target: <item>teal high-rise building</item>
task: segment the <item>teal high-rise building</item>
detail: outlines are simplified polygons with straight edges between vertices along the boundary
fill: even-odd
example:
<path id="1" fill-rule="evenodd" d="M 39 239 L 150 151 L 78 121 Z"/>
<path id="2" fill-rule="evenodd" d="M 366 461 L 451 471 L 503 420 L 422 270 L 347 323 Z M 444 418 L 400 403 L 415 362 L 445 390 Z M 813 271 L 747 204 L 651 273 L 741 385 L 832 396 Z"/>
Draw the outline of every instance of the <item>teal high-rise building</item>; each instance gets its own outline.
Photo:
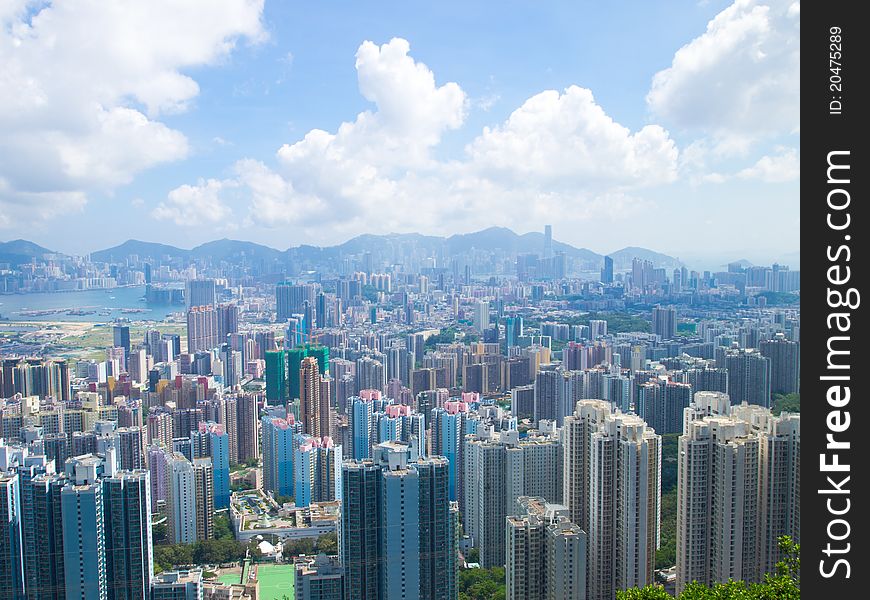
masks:
<path id="1" fill-rule="evenodd" d="M 105 542 L 105 522 L 103 486 L 100 481 L 88 479 L 69 483 L 61 491 L 61 508 L 63 529 L 64 571 L 64 583 L 67 597 L 85 600 L 108 600 Z"/>
<path id="2" fill-rule="evenodd" d="M 287 398 L 290 400 L 301 398 L 301 376 L 300 374 L 302 362 L 307 355 L 305 348 L 292 348 L 285 351 L 286 355 L 286 363 L 287 373 L 286 377 L 287 383 Z"/>
<path id="3" fill-rule="evenodd" d="M 276 351 L 265 351 L 265 358 L 266 398 L 271 405 L 276 405 L 285 403 L 287 399 L 287 369 L 284 349 Z"/>

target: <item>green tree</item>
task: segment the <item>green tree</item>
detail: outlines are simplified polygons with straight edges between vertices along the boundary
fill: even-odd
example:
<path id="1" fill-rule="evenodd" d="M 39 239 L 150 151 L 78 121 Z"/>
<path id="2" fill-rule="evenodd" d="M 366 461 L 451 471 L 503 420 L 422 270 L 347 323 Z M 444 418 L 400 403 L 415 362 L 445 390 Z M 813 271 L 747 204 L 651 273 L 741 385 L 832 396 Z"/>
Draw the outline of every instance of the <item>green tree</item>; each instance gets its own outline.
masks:
<path id="1" fill-rule="evenodd" d="M 315 548 L 317 552 L 332 555 L 338 554 L 337 534 L 333 532 L 322 535 L 318 537 L 315 544 Z"/>

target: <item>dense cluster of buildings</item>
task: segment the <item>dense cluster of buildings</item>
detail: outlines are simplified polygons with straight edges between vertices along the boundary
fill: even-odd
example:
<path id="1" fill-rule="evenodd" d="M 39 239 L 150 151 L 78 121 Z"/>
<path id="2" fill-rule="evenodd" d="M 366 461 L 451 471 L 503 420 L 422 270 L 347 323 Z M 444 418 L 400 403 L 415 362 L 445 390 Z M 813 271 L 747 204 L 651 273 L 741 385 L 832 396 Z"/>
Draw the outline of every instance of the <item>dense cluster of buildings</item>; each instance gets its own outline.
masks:
<path id="1" fill-rule="evenodd" d="M 200 598 L 208 583 L 195 567 L 154 575 L 152 523 L 165 523 L 167 542 L 189 544 L 214 538 L 218 514 L 228 514 L 237 539 L 293 539 L 337 533 L 338 555 L 282 557 L 295 563 L 296 598 L 387 599 L 456 599 L 461 567 L 504 567 L 508 599 L 614 600 L 615 591 L 654 583 L 662 532 L 663 436 L 678 436 L 676 590 L 693 581 L 760 580 L 778 561 L 777 536 L 800 537 L 799 488 L 800 415 L 772 411 L 775 397 L 799 392 L 799 309 L 766 307 L 753 291 L 792 291 L 800 285 L 793 272 L 777 266 L 763 273 L 734 264 L 725 276 L 661 269 L 642 259 L 621 270 L 609 259 L 596 280 L 566 279 L 567 258 L 553 250 L 551 237 L 543 256 L 517 255 L 515 275 L 478 280 L 467 263 L 409 260 L 416 272 L 366 252 L 341 267 L 341 274 L 259 284 L 267 298 L 243 298 L 243 278 L 192 277 L 185 283 L 186 334 L 117 322 L 104 360 L 67 361 L 40 357 L 0 356 L 0 591 L 8 598 Z M 742 305 L 685 302 L 704 297 L 743 295 Z M 629 327 L 601 317 L 602 313 L 631 315 Z"/>

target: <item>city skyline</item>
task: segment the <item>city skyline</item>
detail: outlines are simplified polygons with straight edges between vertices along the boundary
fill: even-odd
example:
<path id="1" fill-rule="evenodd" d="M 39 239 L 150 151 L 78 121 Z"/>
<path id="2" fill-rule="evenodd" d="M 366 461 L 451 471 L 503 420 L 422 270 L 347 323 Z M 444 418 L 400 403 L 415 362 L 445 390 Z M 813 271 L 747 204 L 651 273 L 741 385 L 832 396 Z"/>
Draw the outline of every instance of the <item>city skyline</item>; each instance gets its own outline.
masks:
<path id="1" fill-rule="evenodd" d="M 552 222 L 564 225 L 563 242 L 608 251 L 627 245 L 651 247 L 684 257 L 739 248 L 752 262 L 766 262 L 798 249 L 798 2 L 713 2 L 656 4 L 628 2 L 617 11 L 592 4 L 533 6 L 517 3 L 494 10 L 443 5 L 412 13 L 396 5 L 347 7 L 341 16 L 320 8 L 304 14 L 273 2 L 231 0 L 204 23 L 196 4 L 159 38 L 151 34 L 165 19 L 160 5 L 146 16 L 127 10 L 92 12 L 74 2 L 19 3 L 0 13 L 0 61 L 18 96 L 2 95 L 0 190 L 0 237 L 25 237 L 70 253 L 85 253 L 89 237 L 76 234 L 85 228 L 99 227 L 108 246 L 132 237 L 190 245 L 225 236 L 280 247 L 299 244 L 332 245 L 362 233 L 411 232 L 439 235 L 470 232 L 492 225 L 535 231 Z M 150 235 L 126 236 L 123 223 L 135 223 Z M 658 242 L 669 230 L 675 234 L 667 250 Z M 492 21 L 493 32 L 480 29 L 482 20 Z M 83 38 L 102 40 L 84 50 Z"/>

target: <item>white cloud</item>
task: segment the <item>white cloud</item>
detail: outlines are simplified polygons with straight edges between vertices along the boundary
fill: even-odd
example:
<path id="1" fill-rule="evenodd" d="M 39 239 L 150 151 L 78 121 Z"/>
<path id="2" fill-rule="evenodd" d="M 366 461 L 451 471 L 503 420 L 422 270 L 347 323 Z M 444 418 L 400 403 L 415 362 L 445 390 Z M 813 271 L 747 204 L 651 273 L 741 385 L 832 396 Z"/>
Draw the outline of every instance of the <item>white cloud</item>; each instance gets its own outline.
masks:
<path id="1" fill-rule="evenodd" d="M 161 115 L 185 110 L 200 91 L 195 80 L 183 72 L 187 68 L 217 63 L 229 54 L 241 37 L 257 42 L 265 37 L 261 21 L 263 0 L 192 0 L 180 3 L 169 0 L 99 2 L 94 0 L 16 1 L 0 7 L 0 133 L 0 177 L 5 180 L 5 190 L 0 197 L 0 209 L 12 223 L 19 225 L 70 206 L 69 198 L 77 198 L 73 204 L 80 207 L 90 190 L 104 191 L 129 182 L 141 171 L 155 165 L 185 157 L 190 150 L 186 137 L 158 120 Z M 31 197 L 38 204 L 37 211 L 21 210 L 16 198 Z"/>
<path id="2" fill-rule="evenodd" d="M 487 128 L 466 148 L 472 164 L 485 172 L 498 173 L 499 178 L 511 181 L 531 181 L 541 184 L 554 185 L 567 184 L 571 186 L 604 183 L 621 187 L 656 184 L 671 181 L 676 177 L 677 148 L 664 129 L 656 125 L 649 125 L 634 133 L 616 122 L 596 103 L 590 90 L 571 85 L 562 95 L 553 90 L 545 91 L 529 99 L 509 117 L 505 123 L 495 128 Z"/>
<path id="3" fill-rule="evenodd" d="M 423 227 L 449 232 L 487 225 L 549 220 L 555 213 L 567 222 L 583 222 L 598 216 L 616 220 L 650 205 L 632 191 L 673 181 L 677 173 L 678 150 L 666 131 L 652 124 L 634 132 L 614 121 L 595 101 L 590 91 L 573 85 L 562 93 L 547 90 L 528 99 L 504 123 L 485 129 L 467 145 L 462 159 L 446 161 L 434 158 L 432 152 L 446 131 L 462 126 L 470 104 L 458 83 L 437 84 L 432 70 L 410 57 L 408 41 L 396 38 L 381 46 L 366 41 L 358 48 L 356 64 L 360 93 L 377 107 L 358 114 L 354 121 L 342 123 L 334 133 L 315 128 L 294 143 L 281 146 L 275 167 L 250 158 L 236 162 L 231 181 L 240 187 L 230 195 L 247 197 L 246 225 L 266 227 L 294 227 L 298 233 L 335 240 L 364 231 L 406 231 Z"/>
<path id="4" fill-rule="evenodd" d="M 195 185 L 182 185 L 169 192 L 167 200 L 158 204 L 151 213 L 154 218 L 160 220 L 170 220 L 181 226 L 200 226 L 204 223 L 228 225 L 233 212 L 224 202 L 221 197 L 221 193 L 238 186 L 231 180 L 220 181 L 213 179 L 201 180 Z"/>
<path id="5" fill-rule="evenodd" d="M 800 175 L 800 158 L 796 149 L 780 149 L 780 153 L 773 156 L 767 155 L 758 160 L 754 165 L 739 172 L 738 177 L 745 179 L 755 179 L 770 183 L 780 183 L 798 180 Z"/>
<path id="6" fill-rule="evenodd" d="M 654 76 L 647 102 L 653 113 L 667 124 L 686 130 L 702 132 L 723 140 L 793 133 L 799 128 L 800 53 L 799 36 L 799 4 L 781 0 L 765 2 L 754 0 L 737 0 L 709 22 L 706 31 L 676 52 L 671 66 Z"/>

